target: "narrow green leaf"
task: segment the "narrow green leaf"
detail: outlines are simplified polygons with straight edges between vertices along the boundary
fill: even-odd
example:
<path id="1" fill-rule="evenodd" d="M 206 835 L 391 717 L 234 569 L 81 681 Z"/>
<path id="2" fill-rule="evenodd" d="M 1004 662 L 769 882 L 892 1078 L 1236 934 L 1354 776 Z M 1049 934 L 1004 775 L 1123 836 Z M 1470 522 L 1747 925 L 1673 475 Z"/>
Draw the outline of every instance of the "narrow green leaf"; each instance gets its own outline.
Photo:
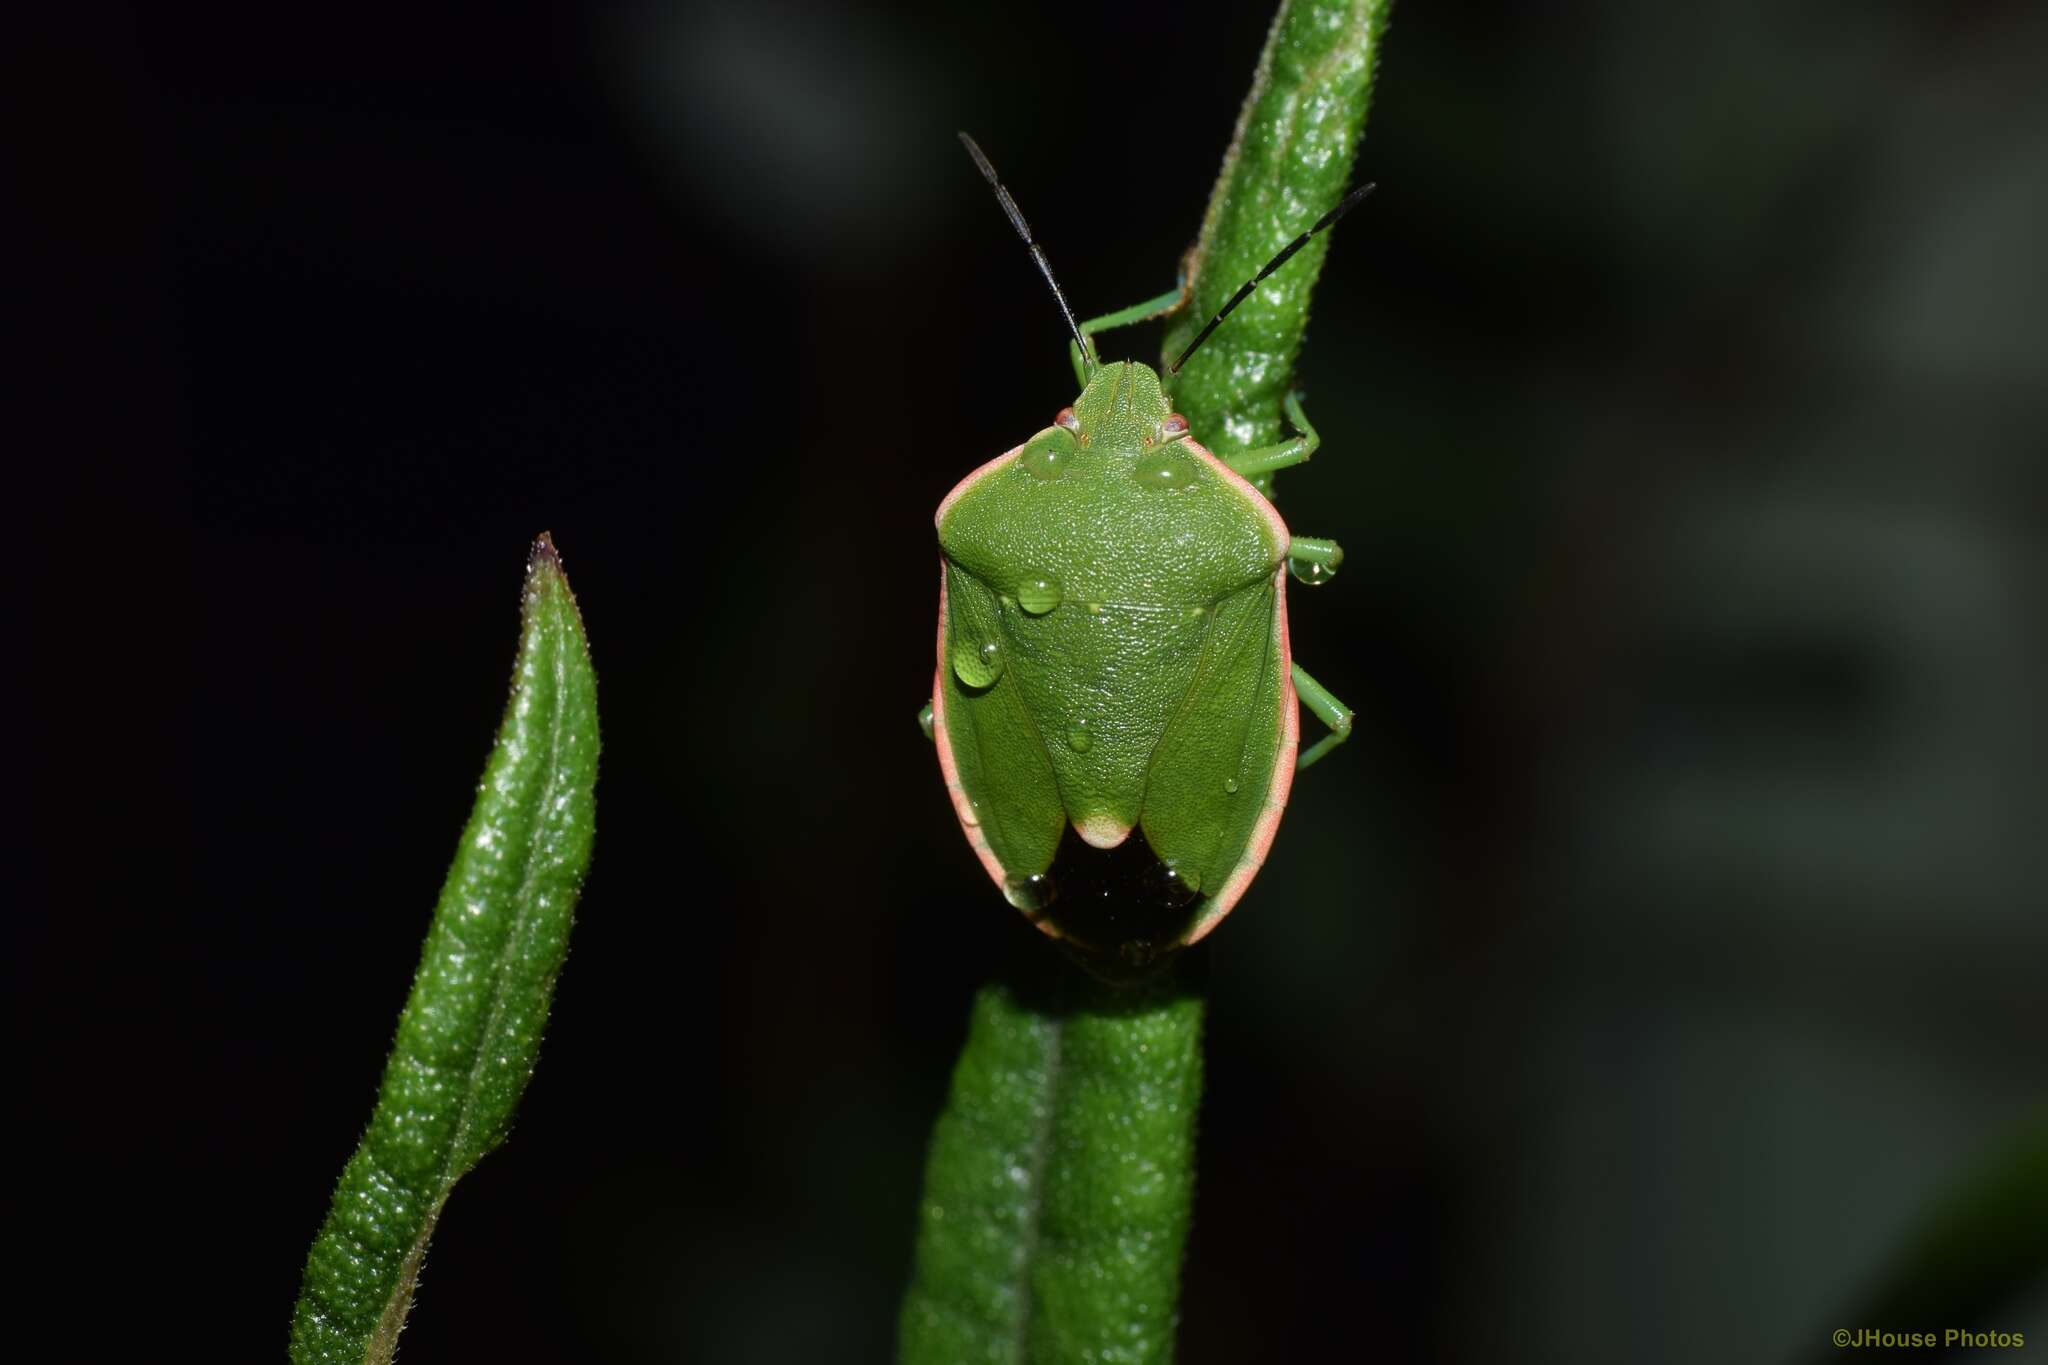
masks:
<path id="1" fill-rule="evenodd" d="M 533 547 L 525 582 L 522 633 L 509 703 L 431 924 L 368 1130 L 342 1174 L 331 1208 L 308 1257 L 292 1330 L 291 1357 L 299 1365 L 391 1361 L 431 1232 L 453 1183 L 504 1138 L 534 1064 L 591 851 L 598 747 L 595 684 L 580 615 L 552 543 L 545 533 Z"/>
<path id="2" fill-rule="evenodd" d="M 1189 262 L 1191 298 L 1167 326 L 1162 357 L 1170 364 L 1243 282 L 1252 279 L 1275 254 L 1338 202 L 1349 184 L 1367 113 L 1391 0 L 1282 0 Z M 1188 362 L 1172 385 L 1176 406 L 1211 449 L 1224 453 L 1286 439 L 1280 404 L 1289 390 L 1308 319 L 1310 300 L 1332 237 L 1345 230 L 1340 226 L 1316 238 L 1258 287 Z"/>
<path id="3" fill-rule="evenodd" d="M 1089 1361 L 1102 1365 L 1154 1365 L 1172 1360 L 1179 1271 L 1192 1196 L 1195 1120 L 1201 1083 L 1200 999 L 1165 982 L 1137 990 L 1110 988 L 1067 969 L 1062 983 L 1077 999 L 1070 1005 L 1024 998 L 1005 985 L 980 992 L 945 1111 L 935 1129 L 928 1161 L 915 1270 L 900 1323 L 902 1365 L 1015 1365 Z"/>

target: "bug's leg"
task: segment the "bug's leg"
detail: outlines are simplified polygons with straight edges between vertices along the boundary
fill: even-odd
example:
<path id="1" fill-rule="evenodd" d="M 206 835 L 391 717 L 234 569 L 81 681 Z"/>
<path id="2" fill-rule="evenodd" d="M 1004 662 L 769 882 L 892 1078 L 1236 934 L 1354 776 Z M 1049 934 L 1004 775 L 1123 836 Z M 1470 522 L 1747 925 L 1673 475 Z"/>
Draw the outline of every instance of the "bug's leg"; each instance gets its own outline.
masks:
<path id="1" fill-rule="evenodd" d="M 1308 768 L 1331 749 L 1343 743 L 1349 738 L 1353 725 L 1354 713 L 1297 664 L 1292 664 L 1291 674 L 1300 703 L 1327 726 L 1330 732 L 1305 751 L 1299 753 L 1296 766 L 1297 770 Z"/>
<path id="2" fill-rule="evenodd" d="M 1094 334 L 1163 316 L 1178 309 L 1186 298 L 1187 289 L 1184 277 L 1173 290 L 1149 300 L 1081 323 L 1079 329 L 1084 337 L 1092 338 Z M 1087 376 L 1078 345 L 1070 340 L 1068 347 L 1077 382 L 1085 388 Z"/>
<path id="3" fill-rule="evenodd" d="M 933 707 L 928 701 L 922 708 L 918 715 L 918 724 L 925 738 L 929 741 L 934 739 L 933 718 Z"/>
<path id="4" fill-rule="evenodd" d="M 1320 585 L 1333 577 L 1343 561 L 1343 550 L 1336 541 L 1305 537 L 1293 537 L 1288 550 L 1289 570 L 1297 580 L 1311 586 Z"/>
<path id="5" fill-rule="evenodd" d="M 1219 457 L 1229 468 L 1248 479 L 1258 480 L 1274 471 L 1306 462 L 1320 446 L 1320 437 L 1303 412 L 1299 393 L 1289 393 L 1283 402 L 1283 412 L 1300 435 L 1273 445 L 1257 447 Z"/>

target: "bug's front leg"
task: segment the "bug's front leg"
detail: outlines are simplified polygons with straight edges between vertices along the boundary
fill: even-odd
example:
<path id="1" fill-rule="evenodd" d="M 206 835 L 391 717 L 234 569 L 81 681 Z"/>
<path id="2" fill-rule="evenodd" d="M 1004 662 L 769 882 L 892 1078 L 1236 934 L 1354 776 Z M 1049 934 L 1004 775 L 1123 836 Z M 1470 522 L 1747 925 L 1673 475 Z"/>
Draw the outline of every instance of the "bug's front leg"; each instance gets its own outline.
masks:
<path id="1" fill-rule="evenodd" d="M 1299 664 L 1292 664 L 1291 674 L 1300 703 L 1329 728 L 1330 732 L 1305 751 L 1299 753 L 1296 765 L 1297 771 L 1308 768 L 1331 749 L 1343 743 L 1349 738 L 1353 725 L 1354 713 L 1303 669 Z"/>
<path id="2" fill-rule="evenodd" d="M 1082 322 L 1078 327 L 1082 335 L 1091 339 L 1096 333 L 1130 325 L 1166 315 L 1175 311 L 1183 304 L 1187 296 L 1186 280 L 1184 276 L 1174 289 L 1154 298 L 1108 314 Z M 1077 382 L 1085 389 L 1088 377 L 1079 346 L 1070 340 L 1068 347 Z"/>
<path id="3" fill-rule="evenodd" d="M 1225 465 L 1247 479 L 1261 482 L 1266 474 L 1306 462 L 1320 446 L 1320 436 L 1305 416 L 1298 393 L 1290 393 L 1283 401 L 1283 412 L 1300 435 L 1276 444 L 1257 447 L 1219 457 Z"/>

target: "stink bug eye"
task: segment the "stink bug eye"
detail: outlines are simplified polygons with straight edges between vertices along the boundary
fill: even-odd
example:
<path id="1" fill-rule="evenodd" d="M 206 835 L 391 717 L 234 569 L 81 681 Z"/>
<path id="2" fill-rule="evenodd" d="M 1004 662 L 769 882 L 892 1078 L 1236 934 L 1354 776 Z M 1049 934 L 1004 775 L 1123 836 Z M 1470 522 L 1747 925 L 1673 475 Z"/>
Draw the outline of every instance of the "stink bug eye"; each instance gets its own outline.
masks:
<path id="1" fill-rule="evenodd" d="M 1252 481 L 1306 459 L 1319 441 L 1295 397 L 1283 403 L 1299 437 L 1219 458 L 1199 443 L 1156 370 L 1138 363 L 1095 363 L 1086 333 L 1148 316 L 1149 304 L 1077 325 L 1027 224 L 978 147 L 961 137 L 1052 289 L 1079 349 L 1083 392 L 1044 430 L 965 477 L 937 510 L 942 570 L 937 656 L 927 727 L 964 834 L 1005 898 L 1106 980 L 1141 976 L 1211 931 L 1236 904 L 1267 856 L 1296 773 L 1349 734 L 1351 713 L 1291 660 L 1286 601 L 1289 569 L 1326 578 L 1342 557 L 1335 543 L 1296 537 Z M 1364 195 L 1356 192 L 1323 217 L 1238 292 L 1195 340 L 1197 347 L 1249 291 Z M 1302 752 L 1297 705 L 1307 705 L 1332 732 Z"/>

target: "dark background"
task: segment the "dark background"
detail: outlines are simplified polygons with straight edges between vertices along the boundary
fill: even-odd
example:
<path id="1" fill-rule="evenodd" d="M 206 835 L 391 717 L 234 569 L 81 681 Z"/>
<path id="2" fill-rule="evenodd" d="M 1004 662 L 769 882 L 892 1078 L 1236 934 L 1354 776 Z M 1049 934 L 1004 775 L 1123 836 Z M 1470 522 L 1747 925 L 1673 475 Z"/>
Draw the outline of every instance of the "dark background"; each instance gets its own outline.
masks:
<path id="1" fill-rule="evenodd" d="M 161 554 L 179 589 L 129 602 L 170 663 L 181 926 L 128 986 L 156 1003 L 140 1048 L 190 1060 L 139 1082 L 151 1167 L 180 1171 L 195 1219 L 241 1248 L 214 1294 L 216 1359 L 276 1358 L 307 1245 L 368 1107 L 431 903 L 498 716 L 528 539 L 552 530 L 584 608 L 603 692 L 599 849 L 544 1057 L 512 1141 L 463 1183 L 435 1240 L 405 1359 L 799 1362 L 889 1359 L 923 1152 L 974 989 L 1015 955 L 1047 951 L 985 882 L 911 721 L 931 676 L 935 502 L 963 472 L 1045 424 L 1073 395 L 1055 310 L 952 135 L 971 128 L 1006 176 L 1084 316 L 1164 289 L 1196 225 L 1269 16 L 1143 2 L 1099 6 L 564 5 L 503 12 L 351 7 L 144 11 L 94 38 L 108 137 L 96 237 L 137 379 L 109 395 L 155 474 L 127 487 L 185 523 Z M 2042 1283 L 1961 1323 L 1848 1319 L 1916 1216 L 2042 1101 L 2045 769 L 2048 119 L 2036 5 L 1414 3 L 1397 8 L 1358 173 L 1382 190 L 1337 232 L 1301 374 L 1326 452 L 1279 486 L 1295 528 L 1346 544 L 1339 582 L 1292 598 L 1297 656 L 1360 713 L 1354 743 L 1300 782 L 1272 865 L 1206 953 L 1209 1074 L 1183 1360 L 1792 1360 L 1840 1325 L 2048 1332 Z M 81 967 L 40 970 L 25 1001 L 59 1038 L 35 1065 L 58 1087 Z M 82 1149 L 133 1164 L 132 1134 L 97 1132 Z"/>

